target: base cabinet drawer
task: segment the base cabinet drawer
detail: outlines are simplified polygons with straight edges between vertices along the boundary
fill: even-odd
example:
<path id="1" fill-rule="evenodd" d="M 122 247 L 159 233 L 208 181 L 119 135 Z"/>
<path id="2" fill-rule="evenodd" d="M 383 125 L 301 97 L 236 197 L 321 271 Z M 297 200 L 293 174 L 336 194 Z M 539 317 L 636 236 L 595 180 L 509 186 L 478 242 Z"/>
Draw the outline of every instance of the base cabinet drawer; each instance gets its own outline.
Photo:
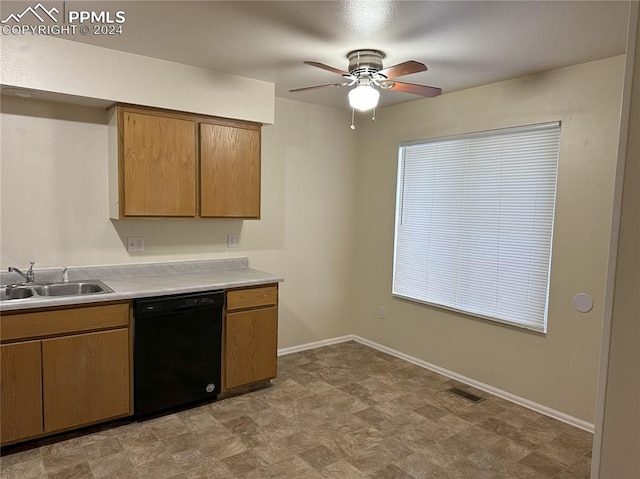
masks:
<path id="1" fill-rule="evenodd" d="M 271 284 L 270 286 L 246 289 L 234 290 L 228 292 L 226 306 L 228 311 L 234 311 L 238 310 L 258 307 L 273 306 L 277 305 L 278 291 L 277 286 Z"/>
<path id="2" fill-rule="evenodd" d="M 56 336 L 93 331 L 93 330 L 129 327 L 129 304 L 120 303 L 111 305 L 92 306 L 46 311 L 38 311 L 21 313 L 3 314 L 1 318 L 0 339 L 3 343 L 6 342 Z"/>

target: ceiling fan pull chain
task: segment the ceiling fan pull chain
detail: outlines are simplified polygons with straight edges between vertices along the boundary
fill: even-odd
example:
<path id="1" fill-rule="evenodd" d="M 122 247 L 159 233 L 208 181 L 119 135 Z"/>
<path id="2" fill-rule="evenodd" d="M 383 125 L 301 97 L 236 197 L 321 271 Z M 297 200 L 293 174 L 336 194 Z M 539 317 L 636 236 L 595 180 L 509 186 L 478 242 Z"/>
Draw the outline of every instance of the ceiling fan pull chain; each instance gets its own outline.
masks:
<path id="1" fill-rule="evenodd" d="M 352 116 L 350 129 L 355 130 L 356 126 L 355 128 L 354 120 L 355 110 L 356 109 L 352 108 Z"/>
<path id="2" fill-rule="evenodd" d="M 375 122 L 375 117 L 376 107 L 373 108 L 372 118 L 372 122 Z"/>

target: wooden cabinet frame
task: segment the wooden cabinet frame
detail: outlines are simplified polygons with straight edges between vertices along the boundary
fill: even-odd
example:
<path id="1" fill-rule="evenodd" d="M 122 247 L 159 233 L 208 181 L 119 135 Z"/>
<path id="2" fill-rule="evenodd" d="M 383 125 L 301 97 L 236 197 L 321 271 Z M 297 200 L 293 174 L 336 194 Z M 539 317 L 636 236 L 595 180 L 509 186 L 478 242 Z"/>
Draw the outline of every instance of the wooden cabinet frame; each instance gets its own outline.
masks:
<path id="1" fill-rule="evenodd" d="M 133 410 L 133 315 L 129 301 L 110 302 L 7 312 L 0 317 L 1 387 L 1 442 L 3 446 L 132 415 Z M 223 327 L 222 392 L 275 378 L 277 374 L 278 283 L 227 290 Z"/>
<path id="2" fill-rule="evenodd" d="M 2 355 L 1 402 L 1 443 L 5 445 L 131 415 L 133 411 L 132 390 L 132 329 L 130 325 L 130 302 L 113 302 L 91 305 L 9 312 L 0 316 L 0 350 Z"/>
<path id="3" fill-rule="evenodd" d="M 236 289 L 227 291 L 226 304 L 226 310 L 223 335 L 223 381 L 224 391 L 261 381 L 272 379 L 277 376 L 278 299 L 278 286 L 275 284 L 251 288 Z"/>
<path id="4" fill-rule="evenodd" d="M 118 104 L 108 110 L 110 217 L 114 219 L 139 218 L 237 218 L 260 219 L 260 161 L 261 124 L 257 123 L 146 107 Z M 146 148 L 152 144 L 156 152 L 145 155 L 135 167 L 126 164 L 135 154 L 136 148 Z M 129 131 L 127 119 L 138 119 L 146 133 L 136 136 L 133 129 Z M 160 172 L 157 186 L 148 167 L 158 164 L 167 171 L 164 175 Z M 173 131 L 169 139 L 161 132 L 171 128 L 172 123 L 181 132 Z M 147 137 L 159 133 L 161 145 Z M 190 123 L 193 127 L 193 144 L 191 140 Z M 127 205 L 130 197 L 135 205 Z M 126 145 L 137 146 L 131 150 Z M 192 151 L 194 162 L 190 161 Z"/>

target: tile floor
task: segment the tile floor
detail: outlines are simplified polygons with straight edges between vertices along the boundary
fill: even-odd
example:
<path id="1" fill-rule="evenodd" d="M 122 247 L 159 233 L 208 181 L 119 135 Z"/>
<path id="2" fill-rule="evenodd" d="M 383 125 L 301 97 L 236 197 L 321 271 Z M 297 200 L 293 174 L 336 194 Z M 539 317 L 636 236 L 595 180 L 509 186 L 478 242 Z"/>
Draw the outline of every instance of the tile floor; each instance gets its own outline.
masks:
<path id="1" fill-rule="evenodd" d="M 284 356 L 279 359 L 279 377 L 267 388 L 141 423 L 133 423 L 2 457 L 1 479 L 47 478 L 52 479 L 93 478 L 98 479 L 161 478 L 284 478 L 463 479 L 502 478 L 506 479 L 589 478 L 592 435 L 503 400 L 472 389 L 439 375 L 355 342 L 349 342 Z M 454 385 L 488 398 L 477 404 L 445 391 Z"/>

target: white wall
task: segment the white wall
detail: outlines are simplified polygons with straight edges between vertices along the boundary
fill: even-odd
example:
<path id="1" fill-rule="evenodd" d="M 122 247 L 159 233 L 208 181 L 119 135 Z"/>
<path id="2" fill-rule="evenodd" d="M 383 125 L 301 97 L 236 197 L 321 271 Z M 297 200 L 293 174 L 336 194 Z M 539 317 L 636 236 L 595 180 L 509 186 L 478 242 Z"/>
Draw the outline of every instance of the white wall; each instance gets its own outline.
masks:
<path id="1" fill-rule="evenodd" d="M 0 85 L 37 91 L 40 96 L 54 98 L 69 97 L 64 100 L 91 103 L 101 100 L 106 104 L 116 102 L 130 103 L 231 118 L 249 120 L 262 123 L 273 123 L 274 111 L 275 84 L 172 62 L 43 35 L 2 35 L 0 46 L 2 65 L 0 69 Z"/>
<path id="2" fill-rule="evenodd" d="M 593 424 L 608 247 L 611 218 L 624 57 L 620 56 L 400 105 L 379 110 L 375 123 L 363 122 L 359 140 L 358 170 L 359 174 L 356 249 L 356 285 L 353 303 L 354 333 L 389 347 Z M 407 141 L 505 127 L 555 121 L 562 121 L 561 145 L 550 292 L 548 333 L 543 335 L 391 297 L 395 193 L 398 143 Z M 572 309 L 571 299 L 576 292 L 590 293 L 596 306 L 586 315 Z M 378 319 L 379 305 L 386 306 L 387 320 Z"/>
<path id="3" fill-rule="evenodd" d="M 277 99 L 275 124 L 262 127 L 262 220 L 110 220 L 108 212 L 106 111 L 102 109 L 2 96 L 0 107 L 0 187 L 0 267 L 5 269 L 10 265 L 21 267 L 34 259 L 37 267 L 72 266 L 182 260 L 248 255 L 252 267 L 284 275 L 286 281 L 281 285 L 280 348 L 343 335 L 350 332 L 347 297 L 352 271 L 349 264 L 353 226 L 355 171 L 355 137 L 348 128 L 349 116 L 345 111 Z M 128 235 L 145 237 L 145 253 L 129 254 L 125 246 Z M 226 249 L 227 233 L 239 234 L 238 249 Z"/>

